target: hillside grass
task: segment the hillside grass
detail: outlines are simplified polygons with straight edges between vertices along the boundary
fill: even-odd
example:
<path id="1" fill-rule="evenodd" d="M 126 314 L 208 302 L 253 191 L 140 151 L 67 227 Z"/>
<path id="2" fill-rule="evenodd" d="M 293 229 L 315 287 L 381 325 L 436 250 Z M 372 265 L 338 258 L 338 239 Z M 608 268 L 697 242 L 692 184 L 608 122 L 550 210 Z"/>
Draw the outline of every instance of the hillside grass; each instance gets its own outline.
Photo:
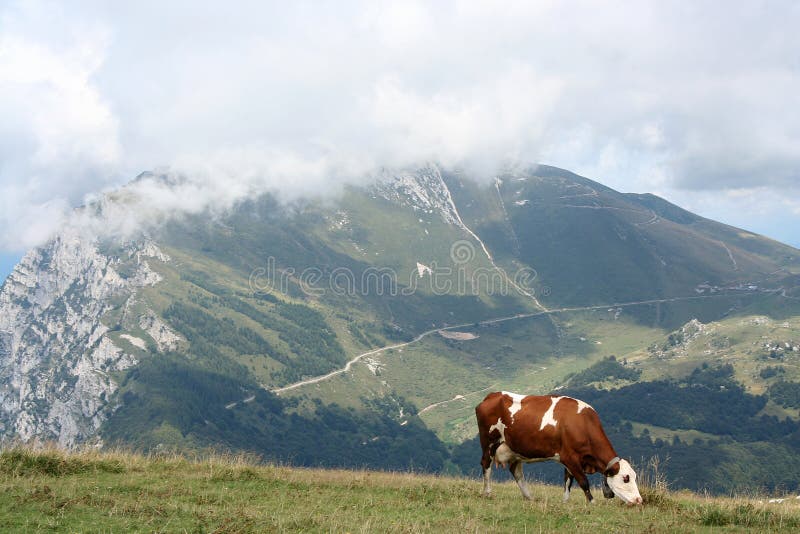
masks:
<path id="1" fill-rule="evenodd" d="M 213 456 L 189 458 L 171 454 L 146 456 L 121 452 L 87 452 L 67 453 L 53 449 L 36 451 L 26 448 L 11 448 L 0 453 L 0 530 L 6 532 L 352 532 L 466 532 L 629 531 L 633 532 L 796 531 L 800 526 L 800 501 L 791 498 L 779 504 L 756 498 L 709 498 L 686 493 L 671 493 L 659 484 L 643 487 L 644 507 L 626 507 L 618 499 L 605 500 L 595 488 L 596 504 L 588 506 L 579 490 L 564 504 L 559 486 L 532 485 L 533 502 L 523 502 L 514 483 L 495 484 L 493 499 L 480 498 L 481 481 L 402 473 L 308 469 L 258 464 L 253 457 Z"/>
<path id="2" fill-rule="evenodd" d="M 536 316 L 483 326 L 470 325 L 458 330 L 477 334 L 478 338 L 467 341 L 451 341 L 434 334 L 404 348 L 375 354 L 355 365 L 350 372 L 334 377 L 324 382 L 286 392 L 286 396 L 307 400 L 313 398 L 359 409 L 366 399 L 379 398 L 385 395 L 399 395 L 421 410 L 428 409 L 420 415 L 427 427 L 446 443 L 457 444 L 476 435 L 474 408 L 491 390 L 507 390 L 535 394 L 546 394 L 565 384 L 567 377 L 610 355 L 626 354 L 659 340 L 665 335 L 663 330 L 639 325 L 625 314 L 615 321 L 614 313 L 603 310 L 552 314 L 560 326 L 557 332 L 549 316 Z M 378 365 L 377 371 L 368 369 L 367 364 Z"/>
<path id="3" fill-rule="evenodd" d="M 762 394 L 777 380 L 800 381 L 800 352 L 783 351 L 778 358 L 769 357 L 770 351 L 764 347 L 766 343 L 790 342 L 794 345 L 800 344 L 800 308 L 796 308 L 792 317 L 775 319 L 765 315 L 744 314 L 726 318 L 704 324 L 704 331 L 696 334 L 672 347 L 666 347 L 666 337 L 656 343 L 657 353 L 643 347 L 628 353 L 619 353 L 643 371 L 642 380 L 658 380 L 666 378 L 684 378 L 704 363 L 716 365 L 731 364 L 735 371 L 735 379 L 753 394 Z M 762 377 L 759 372 L 768 367 L 780 367 L 783 373 L 767 378 Z M 773 415 L 797 417 L 796 410 L 778 410 Z"/>

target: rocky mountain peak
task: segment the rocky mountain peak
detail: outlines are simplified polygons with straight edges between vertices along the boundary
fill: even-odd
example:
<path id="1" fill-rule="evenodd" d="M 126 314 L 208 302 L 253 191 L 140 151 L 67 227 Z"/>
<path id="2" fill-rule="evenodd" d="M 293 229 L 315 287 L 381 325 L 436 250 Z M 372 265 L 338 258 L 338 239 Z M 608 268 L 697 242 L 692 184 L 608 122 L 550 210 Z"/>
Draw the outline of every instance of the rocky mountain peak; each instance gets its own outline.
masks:
<path id="1" fill-rule="evenodd" d="M 138 356 L 121 348 L 109 334 L 111 329 L 102 319 L 113 306 L 112 300 L 133 301 L 139 288 L 157 283 L 162 279 L 149 265 L 150 261 L 170 261 L 154 242 L 147 240 L 128 244 L 118 255 L 103 253 L 97 241 L 72 228 L 66 228 L 45 245 L 29 251 L 0 289 L 0 432 L 5 438 L 17 437 L 23 440 L 56 440 L 61 446 L 70 447 L 92 436 L 105 419 L 104 410 L 110 395 L 118 388 L 111 373 L 135 365 Z M 154 334 L 156 344 L 161 347 L 170 346 L 172 337 L 158 321 L 149 317 L 142 328 Z"/>

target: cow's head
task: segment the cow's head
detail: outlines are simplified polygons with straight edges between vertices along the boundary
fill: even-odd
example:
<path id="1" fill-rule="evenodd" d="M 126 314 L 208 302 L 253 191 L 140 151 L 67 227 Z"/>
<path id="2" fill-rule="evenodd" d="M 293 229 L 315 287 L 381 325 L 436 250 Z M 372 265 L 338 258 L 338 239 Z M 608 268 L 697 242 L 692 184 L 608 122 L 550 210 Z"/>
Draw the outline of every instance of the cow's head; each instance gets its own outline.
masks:
<path id="1" fill-rule="evenodd" d="M 636 480 L 636 474 L 627 460 L 622 459 L 610 467 L 607 473 L 607 482 L 614 494 L 626 503 L 630 505 L 637 504 L 642 504 L 642 498 L 639 492 Z"/>

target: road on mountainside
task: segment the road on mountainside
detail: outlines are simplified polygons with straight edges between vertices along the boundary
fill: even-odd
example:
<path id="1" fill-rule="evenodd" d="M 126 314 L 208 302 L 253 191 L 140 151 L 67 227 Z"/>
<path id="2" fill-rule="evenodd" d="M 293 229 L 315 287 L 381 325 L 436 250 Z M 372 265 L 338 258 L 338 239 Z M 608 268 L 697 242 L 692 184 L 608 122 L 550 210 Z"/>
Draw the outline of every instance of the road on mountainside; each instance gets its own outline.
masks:
<path id="1" fill-rule="evenodd" d="M 413 344 L 434 333 L 473 326 L 477 321 L 432 329 L 426 331 L 418 335 L 409 341 L 370 350 L 356 356 L 350 360 L 341 368 L 326 374 L 296 382 L 285 386 L 271 389 L 271 392 L 278 394 L 305 386 L 322 382 L 349 371 L 353 365 L 365 357 L 400 348 Z M 567 307 L 536 312 L 519 314 L 480 321 L 477 322 L 482 325 L 492 324 L 521 319 L 567 312 L 586 311 L 619 307 L 628 307 L 632 306 L 714 298 L 727 297 L 731 295 L 720 294 L 716 295 L 709 295 L 677 297 L 662 299 L 654 299 L 622 303 L 618 303 L 580 307 Z"/>
<path id="2" fill-rule="evenodd" d="M 679 297 L 603 305 L 553 309 L 549 309 L 538 300 L 535 295 L 516 284 L 496 262 L 487 247 L 477 234 L 470 229 L 464 222 L 457 208 L 447 184 L 442 179 L 442 184 L 450 207 L 457 220 L 457 224 L 478 243 L 491 265 L 506 278 L 506 280 L 522 294 L 528 297 L 541 311 L 515 315 L 480 321 L 480 324 L 491 324 L 529 317 L 544 316 L 564 312 L 593 310 L 616 307 L 622 307 L 721 297 L 726 295 L 710 295 Z M 344 367 L 322 375 L 270 390 L 274 393 L 278 394 L 305 386 L 322 382 L 349 371 L 353 365 L 365 357 L 400 348 L 413 344 L 434 333 L 466 327 L 475 323 L 467 323 L 428 330 L 418 335 L 411 340 L 406 342 L 371 350 L 356 356 L 347 362 Z M 658 220 L 657 214 L 651 210 L 647 210 L 652 214 L 652 218 L 642 224 L 652 224 Z M 737 268 L 735 260 L 730 250 L 724 243 L 720 242 L 726 249 L 735 269 Z M 597 196 L 597 192 L 592 188 L 589 196 Z M 597 209 L 604 208 L 599 206 L 592 206 Z M 499 186 L 497 191 L 500 196 Z"/>

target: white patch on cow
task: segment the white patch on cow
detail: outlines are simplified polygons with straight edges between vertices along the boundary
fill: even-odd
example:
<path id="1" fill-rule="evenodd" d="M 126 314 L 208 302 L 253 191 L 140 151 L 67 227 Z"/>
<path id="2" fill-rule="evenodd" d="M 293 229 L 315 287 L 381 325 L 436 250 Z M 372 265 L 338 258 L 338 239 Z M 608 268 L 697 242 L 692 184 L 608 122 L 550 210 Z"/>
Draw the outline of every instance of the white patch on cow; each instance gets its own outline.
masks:
<path id="1" fill-rule="evenodd" d="M 555 427 L 557 426 L 557 422 L 554 416 L 554 412 L 555 408 L 558 403 L 563 397 L 552 397 L 551 402 L 551 406 L 545 413 L 541 420 L 540 430 L 544 430 L 545 426 L 551 425 Z"/>
<path id="2" fill-rule="evenodd" d="M 511 417 L 511 422 L 513 423 L 514 416 L 522 407 L 522 400 L 527 396 L 514 393 L 503 391 L 502 393 L 512 398 L 512 404 L 509 410 Z"/>
<path id="3" fill-rule="evenodd" d="M 579 415 L 581 413 L 583 409 L 588 408 L 593 410 L 593 407 L 587 403 L 583 401 L 578 399 L 573 399 L 578 403 L 578 407 L 577 412 Z"/>
<path id="4" fill-rule="evenodd" d="M 505 442 L 504 430 L 506 429 L 506 425 L 503 423 L 501 418 L 498 418 L 497 423 L 494 423 L 496 424 L 490 426 L 489 430 L 490 434 L 493 430 L 498 430 L 500 433 L 501 437 L 501 441 Z"/>

